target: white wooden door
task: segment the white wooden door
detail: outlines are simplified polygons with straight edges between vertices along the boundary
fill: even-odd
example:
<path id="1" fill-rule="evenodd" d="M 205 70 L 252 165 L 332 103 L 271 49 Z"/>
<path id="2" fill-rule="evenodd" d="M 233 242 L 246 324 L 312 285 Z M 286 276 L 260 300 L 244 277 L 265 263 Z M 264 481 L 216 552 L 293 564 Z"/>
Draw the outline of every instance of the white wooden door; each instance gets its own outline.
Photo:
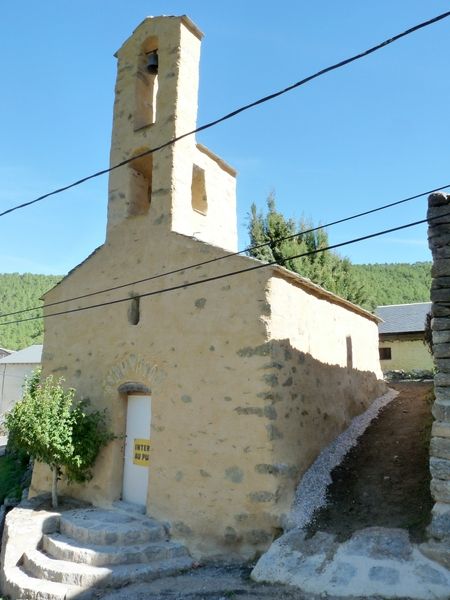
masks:
<path id="1" fill-rule="evenodd" d="M 135 503 L 141 505 L 146 505 L 149 476 L 150 456 L 151 405 L 151 397 L 142 395 L 128 395 L 127 412 L 124 469 L 122 497 L 124 501 Z"/>

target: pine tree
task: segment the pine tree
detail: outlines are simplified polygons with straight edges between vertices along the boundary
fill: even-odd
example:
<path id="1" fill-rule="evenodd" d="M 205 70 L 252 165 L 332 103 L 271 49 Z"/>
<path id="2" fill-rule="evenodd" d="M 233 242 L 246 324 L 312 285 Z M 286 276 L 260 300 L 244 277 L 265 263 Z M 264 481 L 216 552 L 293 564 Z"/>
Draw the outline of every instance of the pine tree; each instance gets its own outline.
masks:
<path id="1" fill-rule="evenodd" d="M 267 198 L 267 213 L 257 212 L 256 205 L 252 203 L 248 229 L 251 245 L 257 247 L 249 251 L 250 255 L 266 262 L 275 261 L 279 264 L 307 278 L 328 290 L 356 304 L 372 309 L 374 306 L 365 287 L 353 273 L 351 263 L 348 258 L 342 258 L 336 253 L 329 250 L 315 251 L 326 248 L 329 244 L 327 232 L 321 228 L 311 231 L 313 224 L 303 219 L 297 224 L 293 219 L 287 219 L 276 209 L 274 193 Z M 296 258 L 289 258 L 302 254 L 307 255 Z M 282 239 L 287 237 L 291 239 Z"/>

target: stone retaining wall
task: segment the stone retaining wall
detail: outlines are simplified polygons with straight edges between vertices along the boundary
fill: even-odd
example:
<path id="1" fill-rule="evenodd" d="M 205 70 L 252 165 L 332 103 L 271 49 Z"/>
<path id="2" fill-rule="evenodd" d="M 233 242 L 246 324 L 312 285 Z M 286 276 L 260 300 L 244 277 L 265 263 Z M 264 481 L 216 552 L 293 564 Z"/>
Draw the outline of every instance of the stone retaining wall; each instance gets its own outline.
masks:
<path id="1" fill-rule="evenodd" d="M 427 555 L 450 567 L 450 194 L 436 193 L 429 196 L 428 219 L 428 239 L 433 258 L 431 295 L 432 307 L 433 355 L 437 372 L 434 379 L 435 393 L 435 400 L 432 411 L 435 419 L 430 447 L 431 493 L 436 503 L 433 509 L 432 521 L 429 529 L 430 541 L 421 548 Z"/>

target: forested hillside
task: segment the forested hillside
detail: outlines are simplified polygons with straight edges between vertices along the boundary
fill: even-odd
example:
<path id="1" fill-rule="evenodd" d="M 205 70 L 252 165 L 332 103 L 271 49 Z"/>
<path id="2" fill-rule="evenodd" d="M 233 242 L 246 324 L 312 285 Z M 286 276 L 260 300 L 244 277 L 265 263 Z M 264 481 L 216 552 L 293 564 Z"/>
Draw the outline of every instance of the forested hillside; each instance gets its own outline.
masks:
<path id="1" fill-rule="evenodd" d="M 40 297 L 60 280 L 61 276 L 51 276 L 31 274 L 14 274 L 0 274 L 0 313 L 3 314 L 41 305 Z M 0 326 L 0 347 L 16 350 L 38 343 L 42 343 L 43 335 L 43 328 L 42 319 L 11 325 Z M 0 323 L 6 321 L 19 319 L 37 315 L 40 311 L 32 312 L 0 319 Z"/>
<path id="2" fill-rule="evenodd" d="M 368 291 L 373 306 L 393 304 L 398 304 L 430 301 L 431 271 L 431 262 L 417 262 L 412 264 L 406 263 L 364 264 L 351 266 L 354 276 Z"/>

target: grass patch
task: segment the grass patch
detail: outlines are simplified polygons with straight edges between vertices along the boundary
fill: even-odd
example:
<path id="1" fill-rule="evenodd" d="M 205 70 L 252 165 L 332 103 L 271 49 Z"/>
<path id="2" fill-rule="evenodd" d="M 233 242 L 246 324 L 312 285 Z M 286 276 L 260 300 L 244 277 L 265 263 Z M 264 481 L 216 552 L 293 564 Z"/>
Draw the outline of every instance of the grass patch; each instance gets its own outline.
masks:
<path id="1" fill-rule="evenodd" d="M 24 461 L 12 455 L 6 455 L 0 458 L 0 503 L 1 505 L 6 497 L 14 497 L 20 499 L 22 491 L 22 480 L 27 468 L 27 462 Z"/>

